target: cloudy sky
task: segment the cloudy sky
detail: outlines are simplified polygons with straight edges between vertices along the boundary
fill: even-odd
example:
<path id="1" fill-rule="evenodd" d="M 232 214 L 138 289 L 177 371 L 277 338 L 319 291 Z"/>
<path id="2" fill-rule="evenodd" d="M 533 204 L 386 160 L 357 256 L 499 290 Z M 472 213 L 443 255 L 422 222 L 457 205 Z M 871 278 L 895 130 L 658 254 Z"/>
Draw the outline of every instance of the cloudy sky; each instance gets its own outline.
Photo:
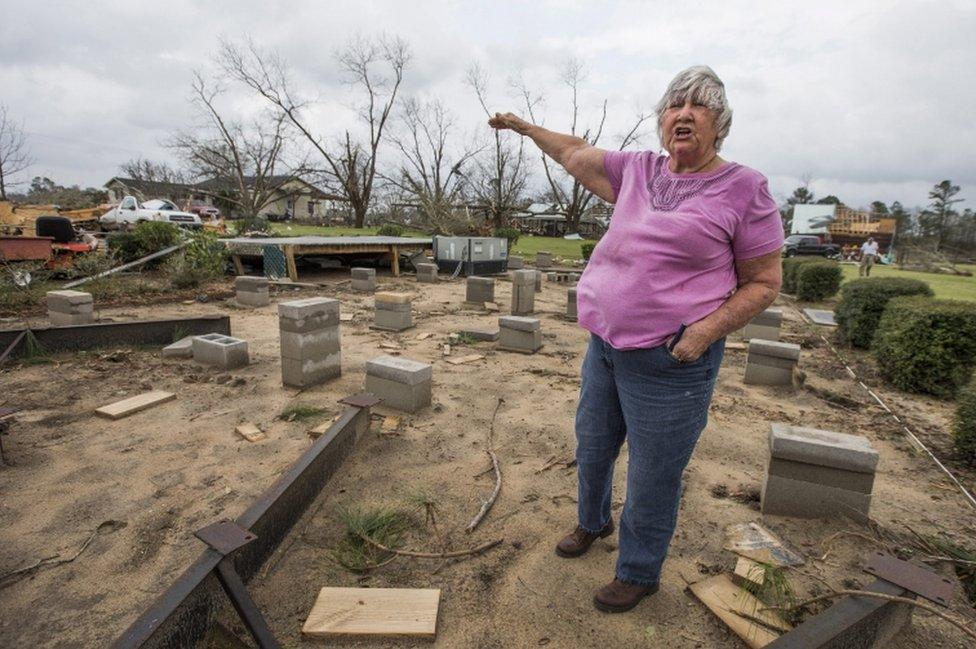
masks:
<path id="1" fill-rule="evenodd" d="M 587 66 L 581 121 L 594 122 L 602 99 L 608 100 L 607 145 L 627 129 L 637 113 L 652 107 L 674 73 L 692 64 L 707 63 L 723 78 L 736 116 L 723 155 L 766 173 L 777 198 L 783 199 L 807 176 L 817 197 L 833 193 L 852 206 L 900 199 L 906 206 L 925 205 L 929 187 L 946 177 L 961 185 L 969 207 L 976 201 L 976 38 L 976 1 L 869 1 L 577 2 L 572 0 L 419 2 L 270 0 L 29 2 L 0 0 L 0 100 L 25 126 L 35 164 L 21 179 L 44 174 L 63 184 L 103 185 L 125 160 L 136 157 L 173 161 L 163 142 L 195 119 L 188 99 L 193 70 L 209 73 L 219 37 L 236 40 L 248 35 L 262 47 L 277 50 L 289 63 L 297 89 L 317 102 L 311 115 L 317 132 L 327 137 L 354 123 L 353 98 L 340 80 L 334 54 L 355 34 L 395 33 L 407 41 L 413 54 L 405 82 L 404 95 L 442 99 L 457 117 L 459 144 L 482 133 L 484 118 L 464 80 L 467 67 L 477 62 L 491 75 L 491 109 L 521 111 L 508 80 L 517 77 L 546 98 L 537 115 L 552 129 L 568 126 L 567 95 L 559 80 L 561 68 L 574 56 Z M 230 85 L 221 105 L 229 114 L 252 115 L 262 104 Z M 642 147 L 659 147 L 652 128 Z"/>

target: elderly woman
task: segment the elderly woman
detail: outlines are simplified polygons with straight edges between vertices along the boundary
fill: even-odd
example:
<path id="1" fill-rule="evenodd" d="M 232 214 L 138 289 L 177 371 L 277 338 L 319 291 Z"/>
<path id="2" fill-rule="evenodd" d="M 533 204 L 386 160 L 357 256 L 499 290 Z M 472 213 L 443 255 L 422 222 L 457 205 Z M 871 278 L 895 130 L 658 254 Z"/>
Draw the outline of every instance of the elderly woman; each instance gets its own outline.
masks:
<path id="1" fill-rule="evenodd" d="M 596 247 L 578 285 L 578 320 L 592 334 L 582 369 L 582 387 L 576 417 L 578 476 L 578 527 L 555 546 L 560 557 L 581 557 L 596 539 L 612 535 L 611 498 L 614 465 L 623 442 L 629 443 L 626 499 L 620 518 L 619 554 L 614 581 L 596 591 L 594 605 L 605 612 L 625 612 L 658 589 L 662 567 L 676 525 L 683 472 L 706 422 L 711 397 L 724 351 L 724 336 L 744 325 L 775 300 L 781 282 L 780 263 L 783 230 L 778 208 L 761 173 L 723 158 L 718 154 L 730 128 L 732 115 L 721 80 L 709 67 L 695 66 L 676 75 L 657 107 L 658 135 L 666 153 L 604 151 L 575 136 L 552 132 L 509 113 L 496 115 L 488 121 L 495 129 L 510 129 L 533 140 L 537 146 L 596 195 L 616 205 L 610 227 Z"/>

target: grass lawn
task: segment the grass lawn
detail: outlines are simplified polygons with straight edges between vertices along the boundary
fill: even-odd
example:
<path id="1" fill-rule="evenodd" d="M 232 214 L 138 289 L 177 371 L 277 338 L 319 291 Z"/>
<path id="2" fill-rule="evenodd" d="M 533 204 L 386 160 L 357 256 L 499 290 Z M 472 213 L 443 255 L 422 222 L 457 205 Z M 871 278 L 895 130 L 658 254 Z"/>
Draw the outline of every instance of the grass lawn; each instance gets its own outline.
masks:
<path id="1" fill-rule="evenodd" d="M 970 277 L 902 270 L 892 267 L 875 265 L 871 272 L 871 277 L 903 277 L 921 280 L 929 284 L 935 293 L 936 298 L 954 299 L 969 301 L 976 301 L 976 276 Z M 857 265 L 843 264 L 844 282 L 859 278 Z M 968 266 L 958 266 L 962 269 L 973 271 L 976 267 Z"/>
<path id="2" fill-rule="evenodd" d="M 558 257 L 569 259 L 582 259 L 581 245 L 582 241 L 567 240 L 559 237 L 544 237 L 523 235 L 513 247 L 510 253 L 534 260 L 537 251 L 547 251 Z M 299 236 L 306 235 L 329 236 L 360 236 L 375 235 L 379 227 L 367 227 L 360 229 L 343 226 L 322 226 L 282 223 L 273 223 L 272 228 L 277 236 Z M 429 237 L 423 232 L 407 230 L 403 236 L 414 237 Z"/>

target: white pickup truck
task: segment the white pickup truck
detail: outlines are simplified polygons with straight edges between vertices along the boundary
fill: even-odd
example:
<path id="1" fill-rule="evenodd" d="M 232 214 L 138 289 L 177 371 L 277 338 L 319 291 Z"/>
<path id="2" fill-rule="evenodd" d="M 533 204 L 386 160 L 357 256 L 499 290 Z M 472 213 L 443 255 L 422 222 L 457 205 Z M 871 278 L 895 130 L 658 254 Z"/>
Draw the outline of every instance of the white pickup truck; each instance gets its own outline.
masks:
<path id="1" fill-rule="evenodd" d="M 121 202 L 111 210 L 99 217 L 99 222 L 103 229 L 111 230 L 132 228 L 140 222 L 151 221 L 158 221 L 167 222 L 177 226 L 194 229 L 203 227 L 202 221 L 198 215 L 188 212 L 181 211 L 175 204 L 167 200 L 157 199 L 147 201 L 141 204 L 132 196 L 125 196 Z"/>

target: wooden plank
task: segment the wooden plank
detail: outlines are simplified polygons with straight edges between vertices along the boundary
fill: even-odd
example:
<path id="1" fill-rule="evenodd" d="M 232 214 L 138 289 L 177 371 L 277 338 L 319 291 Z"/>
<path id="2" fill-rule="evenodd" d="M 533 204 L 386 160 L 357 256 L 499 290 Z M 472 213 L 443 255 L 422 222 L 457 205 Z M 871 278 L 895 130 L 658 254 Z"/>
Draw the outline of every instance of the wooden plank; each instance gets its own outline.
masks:
<path id="1" fill-rule="evenodd" d="M 803 556 L 789 548 L 771 532 L 757 523 L 751 522 L 731 525 L 726 528 L 726 542 L 724 548 L 738 555 L 760 562 L 777 566 L 789 567 L 803 565 L 804 561 Z"/>
<path id="2" fill-rule="evenodd" d="M 295 247 L 291 245 L 284 246 L 284 251 L 286 259 L 286 266 L 287 272 L 291 281 L 296 283 L 298 280 L 298 275 L 295 260 Z"/>
<path id="3" fill-rule="evenodd" d="M 459 357 L 448 358 L 444 359 L 449 363 L 456 365 L 483 359 L 486 357 L 481 354 L 471 354 Z"/>
<path id="4" fill-rule="evenodd" d="M 236 275 L 241 276 L 245 274 L 240 255 L 234 254 L 232 257 Z"/>
<path id="5" fill-rule="evenodd" d="M 399 260 L 399 250 L 397 245 L 391 245 L 391 266 L 392 272 L 394 277 L 399 277 L 400 273 Z"/>
<path id="6" fill-rule="evenodd" d="M 750 582 L 757 586 L 762 586 L 764 572 L 763 565 L 746 557 L 738 556 L 734 571 L 734 575 L 740 579 L 739 585 L 745 585 L 745 582 Z"/>
<path id="7" fill-rule="evenodd" d="M 262 431 L 253 423 L 244 423 L 237 426 L 235 430 L 243 438 L 252 443 L 261 441 L 266 439 L 266 434 Z"/>
<path id="8" fill-rule="evenodd" d="M 322 588 L 302 629 L 302 634 L 313 637 L 327 637 L 335 635 L 387 635 L 435 638 L 440 595 L 440 589 L 372 588 L 349 588 L 327 587 Z"/>
<path id="9" fill-rule="evenodd" d="M 721 574 L 693 584 L 689 587 L 697 598 L 752 649 L 764 647 L 778 638 L 779 634 L 739 614 L 742 613 L 760 620 L 771 627 L 789 631 L 790 627 L 771 612 L 763 610 L 766 605 L 746 591 L 736 586 L 727 574 Z"/>
<path id="10" fill-rule="evenodd" d="M 157 390 L 148 392 L 97 408 L 95 412 L 97 415 L 116 420 L 165 402 L 175 399 L 177 396 L 173 393 Z"/>

